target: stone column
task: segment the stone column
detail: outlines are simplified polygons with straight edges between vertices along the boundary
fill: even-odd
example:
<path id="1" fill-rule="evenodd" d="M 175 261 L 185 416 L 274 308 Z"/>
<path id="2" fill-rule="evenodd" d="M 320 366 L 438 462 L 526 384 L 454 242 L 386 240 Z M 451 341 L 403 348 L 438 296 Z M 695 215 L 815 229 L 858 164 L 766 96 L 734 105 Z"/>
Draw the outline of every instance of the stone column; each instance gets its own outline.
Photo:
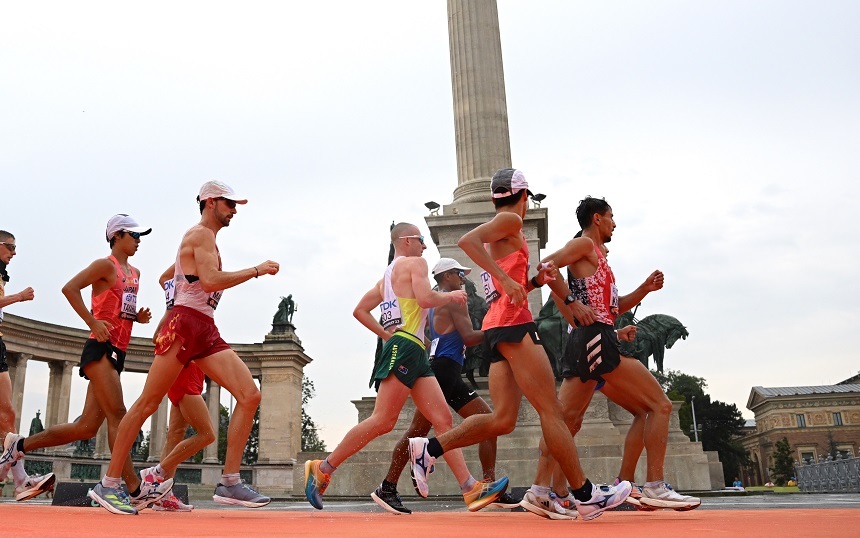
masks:
<path id="1" fill-rule="evenodd" d="M 110 450 L 108 436 L 108 429 L 107 422 L 105 419 L 102 423 L 96 435 L 96 441 L 93 456 L 94 459 L 110 459 Z"/>
<path id="2" fill-rule="evenodd" d="M 15 414 L 15 431 L 20 432 L 21 417 L 26 374 L 27 363 L 34 355 L 23 353 L 7 353 L 7 363 L 9 366 L 9 372 L 12 383 L 12 403 Z"/>
<path id="3" fill-rule="evenodd" d="M 217 432 L 219 431 L 220 415 L 220 386 L 215 382 L 207 377 L 207 403 L 210 419 L 213 425 L 213 428 L 216 433 L 216 441 L 204 448 L 204 456 L 203 463 L 219 463 L 218 458 L 218 443 Z"/>
<path id="4" fill-rule="evenodd" d="M 48 398 L 45 416 L 45 429 L 55 425 L 67 423 L 69 418 L 69 405 L 73 365 L 64 361 L 49 361 L 49 375 Z"/>
<path id="5" fill-rule="evenodd" d="M 301 449 L 301 412 L 303 365 L 286 363 L 274 366 L 262 368 L 260 387 L 262 399 L 260 406 L 259 444 L 258 463 L 265 464 L 283 464 L 294 460 Z"/>
<path id="6" fill-rule="evenodd" d="M 158 462 L 166 440 L 166 435 L 168 424 L 168 398 L 165 396 L 158 408 L 151 418 L 150 440 L 149 449 L 149 456 L 147 461 L 152 462 Z"/>
<path id="7" fill-rule="evenodd" d="M 511 157 L 497 5 L 495 0 L 448 0 L 448 15 L 451 74 L 454 103 L 455 135 L 458 170 L 458 186 L 454 192 L 454 203 L 487 201 L 489 182 L 494 172 L 500 168 L 511 167 Z"/>

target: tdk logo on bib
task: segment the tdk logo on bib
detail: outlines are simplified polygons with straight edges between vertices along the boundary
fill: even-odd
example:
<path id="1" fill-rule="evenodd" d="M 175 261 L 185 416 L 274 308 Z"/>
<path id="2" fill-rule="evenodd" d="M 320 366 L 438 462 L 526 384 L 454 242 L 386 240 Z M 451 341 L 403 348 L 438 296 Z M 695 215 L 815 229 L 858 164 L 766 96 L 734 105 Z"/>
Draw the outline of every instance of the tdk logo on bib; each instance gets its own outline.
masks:
<path id="1" fill-rule="evenodd" d="M 380 323 L 384 329 L 394 326 L 398 326 L 402 324 L 402 314 L 397 299 L 394 299 L 389 301 L 383 301 L 380 305 L 381 312 Z"/>

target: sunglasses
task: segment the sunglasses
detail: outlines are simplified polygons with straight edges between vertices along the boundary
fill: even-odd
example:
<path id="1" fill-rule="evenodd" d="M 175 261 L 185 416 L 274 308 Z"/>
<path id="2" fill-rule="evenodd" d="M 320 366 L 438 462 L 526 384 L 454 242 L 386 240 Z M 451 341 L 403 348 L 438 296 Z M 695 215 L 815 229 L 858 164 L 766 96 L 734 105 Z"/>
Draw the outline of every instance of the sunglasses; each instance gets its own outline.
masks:
<path id="1" fill-rule="evenodd" d="M 122 232 L 131 236 L 133 239 L 138 240 L 142 235 L 141 233 L 137 232 L 133 232 L 125 230 L 122 231 Z"/>
<path id="2" fill-rule="evenodd" d="M 424 242 L 424 236 L 422 235 L 412 235 L 408 236 L 403 236 L 397 239 L 405 239 L 414 238 L 418 239 L 423 246 Z"/>
<path id="3" fill-rule="evenodd" d="M 14 243 L 4 242 L 0 242 L 0 244 L 4 245 L 10 252 L 15 252 L 16 250 L 16 244 Z"/>
<path id="4" fill-rule="evenodd" d="M 231 209 L 235 209 L 237 204 L 237 202 L 233 200 L 231 200 L 221 197 L 220 197 L 216 199 L 224 201 L 227 206 Z"/>

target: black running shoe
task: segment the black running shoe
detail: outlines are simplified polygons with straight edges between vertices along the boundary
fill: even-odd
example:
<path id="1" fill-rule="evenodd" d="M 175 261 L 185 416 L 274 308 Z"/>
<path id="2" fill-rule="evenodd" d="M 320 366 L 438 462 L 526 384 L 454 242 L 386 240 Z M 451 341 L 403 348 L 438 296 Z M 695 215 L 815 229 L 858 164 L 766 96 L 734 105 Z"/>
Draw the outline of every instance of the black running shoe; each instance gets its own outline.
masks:
<path id="1" fill-rule="evenodd" d="M 520 502 L 517 500 L 507 492 L 505 492 L 495 501 L 488 506 L 495 508 L 509 509 L 513 509 L 520 506 Z"/>
<path id="2" fill-rule="evenodd" d="M 403 506 L 401 498 L 396 491 L 390 492 L 384 491 L 381 486 L 371 493 L 371 498 L 381 507 L 387 511 L 396 514 L 411 514 L 411 510 Z"/>

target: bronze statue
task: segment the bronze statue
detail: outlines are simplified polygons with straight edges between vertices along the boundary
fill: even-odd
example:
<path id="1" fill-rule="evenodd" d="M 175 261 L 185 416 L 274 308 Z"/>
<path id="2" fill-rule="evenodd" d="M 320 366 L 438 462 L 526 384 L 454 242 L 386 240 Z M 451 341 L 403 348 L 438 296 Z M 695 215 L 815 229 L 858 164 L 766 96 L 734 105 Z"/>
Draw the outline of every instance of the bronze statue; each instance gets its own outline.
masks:
<path id="1" fill-rule="evenodd" d="M 484 357 L 483 348 L 483 344 L 466 348 L 463 370 L 465 376 L 477 391 L 478 386 L 475 380 L 475 370 L 477 369 L 480 376 L 487 376 L 489 372 L 489 361 Z M 472 323 L 474 329 L 480 330 L 482 323 L 484 317 L 489 308 L 484 298 L 477 293 L 477 287 L 470 279 L 466 279 L 465 286 L 465 290 L 467 294 L 467 307 Z"/>
<path id="2" fill-rule="evenodd" d="M 277 326 L 286 325 L 291 325 L 293 316 L 296 309 L 296 307 L 291 294 L 286 297 L 281 297 L 281 301 L 278 306 L 278 309 L 273 319 L 273 325 Z"/>
<path id="3" fill-rule="evenodd" d="M 560 361 L 569 337 L 568 329 L 569 325 L 567 321 L 559 311 L 551 296 L 541 309 L 535 322 L 540 337 L 552 366 L 556 379 L 560 378 Z"/>
<path id="4" fill-rule="evenodd" d="M 29 433 L 30 436 L 34 435 L 43 431 L 44 429 L 43 424 L 39 417 L 40 417 L 40 410 L 37 410 L 36 416 L 31 422 Z"/>
<path id="5" fill-rule="evenodd" d="M 665 349 L 669 349 L 680 339 L 686 339 L 689 333 L 685 326 L 675 317 L 663 314 L 654 314 L 637 321 L 632 312 L 626 312 L 617 318 L 615 326 L 619 328 L 633 324 L 637 326 L 637 333 L 634 342 L 621 342 L 621 351 L 626 355 L 637 358 L 644 365 L 648 368 L 648 358 L 653 355 L 655 364 L 658 372 L 663 372 Z"/>

